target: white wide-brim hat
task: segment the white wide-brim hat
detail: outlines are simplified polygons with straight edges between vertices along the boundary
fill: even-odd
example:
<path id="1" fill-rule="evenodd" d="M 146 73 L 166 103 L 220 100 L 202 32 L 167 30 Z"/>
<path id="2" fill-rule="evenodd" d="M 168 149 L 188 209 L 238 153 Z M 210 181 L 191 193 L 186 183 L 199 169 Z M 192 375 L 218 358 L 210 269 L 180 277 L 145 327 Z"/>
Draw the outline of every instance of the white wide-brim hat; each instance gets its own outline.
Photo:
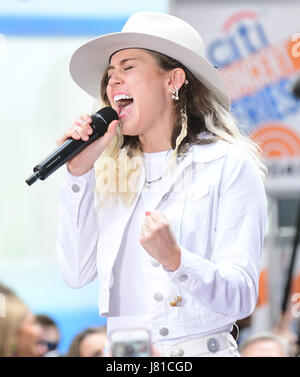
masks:
<path id="1" fill-rule="evenodd" d="M 84 44 L 75 51 L 71 58 L 70 65 L 70 72 L 73 79 L 82 89 L 94 98 L 98 98 L 100 91 L 100 82 L 109 62 L 110 57 L 117 51 L 128 48 L 138 48 L 152 50 L 168 56 L 178 61 L 191 71 L 215 96 L 218 101 L 228 110 L 230 106 L 230 101 L 228 90 L 222 77 L 214 67 L 204 56 L 204 45 L 201 37 L 195 29 L 185 21 L 177 17 L 171 15 L 153 12 L 139 12 L 134 14 L 128 19 L 121 32 L 113 33 L 104 35 L 91 40 Z"/>

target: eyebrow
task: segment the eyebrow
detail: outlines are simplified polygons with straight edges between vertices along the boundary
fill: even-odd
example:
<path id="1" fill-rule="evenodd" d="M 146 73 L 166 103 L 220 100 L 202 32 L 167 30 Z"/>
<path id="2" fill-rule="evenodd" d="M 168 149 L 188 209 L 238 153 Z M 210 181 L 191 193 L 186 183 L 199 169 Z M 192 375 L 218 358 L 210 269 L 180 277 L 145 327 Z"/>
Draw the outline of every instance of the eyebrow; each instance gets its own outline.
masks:
<path id="1" fill-rule="evenodd" d="M 119 65 L 124 65 L 127 61 L 132 60 L 139 60 L 135 58 L 129 58 L 121 60 Z M 107 69 L 107 71 L 108 71 L 115 68 L 113 65 L 109 65 Z"/>

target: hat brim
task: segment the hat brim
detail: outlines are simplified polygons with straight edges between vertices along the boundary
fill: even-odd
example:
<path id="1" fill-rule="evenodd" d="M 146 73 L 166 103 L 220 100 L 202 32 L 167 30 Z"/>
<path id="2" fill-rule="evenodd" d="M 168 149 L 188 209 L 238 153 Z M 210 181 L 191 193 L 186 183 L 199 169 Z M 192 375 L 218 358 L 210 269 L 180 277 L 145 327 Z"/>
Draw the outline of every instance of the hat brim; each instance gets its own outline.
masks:
<path id="1" fill-rule="evenodd" d="M 226 109 L 230 109 L 230 99 L 226 85 L 221 75 L 210 62 L 195 52 L 183 46 L 169 40 L 159 37 L 147 34 L 128 32 L 119 32 L 100 36 L 86 43 L 77 49 L 73 54 L 70 61 L 70 73 L 74 81 L 85 91 L 94 98 L 99 98 L 100 88 L 100 81 L 108 65 L 109 57 L 117 51 L 128 48 L 139 48 L 152 50 L 161 53 L 177 60 L 186 67 L 214 94 L 216 98 Z"/>

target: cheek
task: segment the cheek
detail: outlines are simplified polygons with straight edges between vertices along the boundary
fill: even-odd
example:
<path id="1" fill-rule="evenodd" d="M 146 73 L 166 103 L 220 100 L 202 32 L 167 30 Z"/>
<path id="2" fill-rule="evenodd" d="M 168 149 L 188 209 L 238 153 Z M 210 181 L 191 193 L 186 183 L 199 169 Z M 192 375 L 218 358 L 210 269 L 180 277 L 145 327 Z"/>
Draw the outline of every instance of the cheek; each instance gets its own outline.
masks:
<path id="1" fill-rule="evenodd" d="M 20 335 L 23 339 L 27 338 L 28 339 L 36 339 L 41 335 L 41 331 L 39 326 L 34 324 L 26 324 L 21 328 Z"/>
<path id="2" fill-rule="evenodd" d="M 147 114 L 147 118 L 151 117 L 151 118 L 157 114 L 161 114 L 166 108 L 167 104 L 167 100 L 164 92 L 161 88 L 153 87 L 146 87 L 139 91 L 137 95 L 136 94 L 136 99 L 137 109 L 142 116 Z"/>
<path id="3" fill-rule="evenodd" d="M 108 86 L 106 90 L 106 93 L 107 99 L 111 106 L 113 106 L 114 102 L 113 101 L 112 95 L 112 91 L 109 86 Z"/>

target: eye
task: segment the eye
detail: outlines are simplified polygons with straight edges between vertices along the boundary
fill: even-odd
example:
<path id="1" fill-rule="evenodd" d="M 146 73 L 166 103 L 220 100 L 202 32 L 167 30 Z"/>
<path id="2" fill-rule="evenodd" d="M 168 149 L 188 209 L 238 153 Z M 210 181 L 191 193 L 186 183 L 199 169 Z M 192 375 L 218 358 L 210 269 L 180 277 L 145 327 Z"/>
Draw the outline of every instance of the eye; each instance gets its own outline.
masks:
<path id="1" fill-rule="evenodd" d="M 128 67 L 124 67 L 125 72 L 126 71 L 129 70 L 133 68 L 133 66 L 126 66 Z"/>

